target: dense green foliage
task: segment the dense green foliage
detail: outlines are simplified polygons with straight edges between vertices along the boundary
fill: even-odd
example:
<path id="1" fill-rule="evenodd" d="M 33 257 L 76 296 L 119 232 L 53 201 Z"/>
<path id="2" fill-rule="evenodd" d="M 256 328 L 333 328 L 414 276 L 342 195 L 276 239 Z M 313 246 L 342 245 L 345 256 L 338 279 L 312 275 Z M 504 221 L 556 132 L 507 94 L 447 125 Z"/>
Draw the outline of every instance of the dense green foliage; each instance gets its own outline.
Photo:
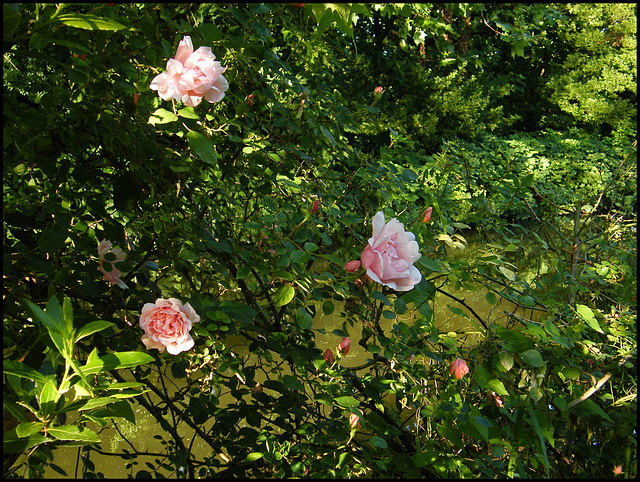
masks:
<path id="1" fill-rule="evenodd" d="M 86 478 L 102 475 L 91 457 L 107 451 L 99 429 L 135 421 L 139 406 L 154 417 L 164 451 L 150 456 L 130 451 L 112 454 L 129 476 L 252 477 L 610 477 L 617 466 L 625 477 L 637 477 L 636 250 L 636 4 L 18 4 L 3 5 L 3 242 L 4 414 L 5 475 L 37 478 L 49 470 L 72 476 L 60 467 L 59 449 L 78 445 L 79 470 Z M 422 281 L 409 292 L 397 292 L 344 269 L 345 262 L 358 259 L 371 234 L 371 220 L 378 211 L 403 223 L 420 244 Z M 189 106 L 161 99 L 149 86 L 187 34 L 196 47 L 208 46 L 225 67 L 229 88 L 223 101 Z M 191 328 L 195 347 L 176 356 L 145 349 L 138 321 L 143 304 L 171 297 L 190 303 L 202 320 Z M 105 238 L 126 252 L 126 261 L 115 263 L 129 289 L 110 285 L 98 270 L 98 244 Z M 486 302 L 502 312 L 504 299 L 515 305 L 505 326 L 455 295 L 460 288 L 486 291 Z M 436 292 L 448 298 L 451 310 L 469 320 L 469 330 L 441 333 L 434 313 Z M 333 348 L 345 336 L 366 351 L 367 361 L 355 367 Z M 471 372 L 458 380 L 449 370 L 455 358 L 464 358 Z M 342 320 L 328 331 L 317 327 L 318 318 L 332 315 Z M 317 340 L 329 338 L 335 361 L 327 361 Z M 464 249 L 471 231 L 482 241 L 477 249 Z M 193 441 L 207 446 L 207 457 L 194 456 Z M 177 433 L 180 423 L 191 429 L 189 438 Z M 431 221 L 423 222 L 426 207 L 433 207 Z"/>

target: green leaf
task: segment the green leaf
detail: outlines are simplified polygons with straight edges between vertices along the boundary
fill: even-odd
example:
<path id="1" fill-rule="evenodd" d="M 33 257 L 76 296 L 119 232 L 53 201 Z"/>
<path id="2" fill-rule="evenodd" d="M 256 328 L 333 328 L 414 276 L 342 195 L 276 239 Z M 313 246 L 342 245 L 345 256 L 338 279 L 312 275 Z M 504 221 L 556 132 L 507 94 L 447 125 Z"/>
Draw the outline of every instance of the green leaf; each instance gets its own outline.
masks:
<path id="1" fill-rule="evenodd" d="M 320 129 L 322 133 L 330 142 L 334 147 L 336 144 L 336 142 L 333 136 L 328 129 L 327 130 L 324 126 L 320 126 Z"/>
<path id="2" fill-rule="evenodd" d="M 177 121 L 178 117 L 171 112 L 162 108 L 155 110 L 149 118 L 148 123 L 153 125 L 164 124 Z"/>
<path id="3" fill-rule="evenodd" d="M 513 367 L 514 361 L 513 356 L 510 352 L 502 351 L 504 352 L 500 352 L 499 357 L 500 365 L 507 371 L 508 371 Z"/>
<path id="4" fill-rule="evenodd" d="M 538 350 L 530 349 L 525 351 L 520 355 L 523 361 L 531 366 L 536 368 L 541 367 L 545 364 L 542 356 Z"/>
<path id="5" fill-rule="evenodd" d="M 515 281 L 515 273 L 507 268 L 500 266 L 499 269 L 504 276 L 511 281 Z"/>
<path id="6" fill-rule="evenodd" d="M 51 439 L 46 437 L 43 433 L 36 433 L 26 437 L 19 437 L 16 432 L 16 428 L 12 430 L 3 432 L 3 453 L 19 453 L 40 444 L 51 441 Z"/>
<path id="7" fill-rule="evenodd" d="M 54 411 L 57 399 L 58 391 L 56 387 L 49 383 L 44 383 L 40 388 L 40 392 L 36 394 L 40 410 L 44 416 L 51 414 Z"/>
<path id="8" fill-rule="evenodd" d="M 186 107 L 179 110 L 178 111 L 178 116 L 183 117 L 189 119 L 194 119 L 196 120 L 200 118 L 193 107 Z"/>
<path id="9" fill-rule="evenodd" d="M 153 361 L 154 357 L 147 353 L 129 351 L 131 352 L 121 352 L 108 354 L 87 362 L 80 370 L 85 376 L 99 373 L 120 368 L 131 368 L 145 363 L 149 363 Z"/>
<path id="10" fill-rule="evenodd" d="M 389 306 L 391 304 L 389 300 L 381 291 L 375 290 L 371 293 L 371 298 L 383 301 L 384 305 Z"/>
<path id="11" fill-rule="evenodd" d="M 19 438 L 23 438 L 28 437 L 39 432 L 43 428 L 43 424 L 40 422 L 26 422 L 20 424 L 15 428 L 16 434 Z"/>
<path id="12" fill-rule="evenodd" d="M 73 425 L 61 425 L 63 426 L 50 427 L 46 430 L 48 434 L 60 440 L 66 440 L 93 443 L 99 443 L 100 439 L 96 433 L 85 427 L 81 427 Z"/>
<path id="13" fill-rule="evenodd" d="M 79 329 L 75 337 L 76 341 L 80 340 L 94 333 L 101 331 L 114 325 L 113 323 L 107 321 L 101 320 L 90 322 L 86 324 L 86 325 Z"/>
<path id="14" fill-rule="evenodd" d="M 587 306 L 580 304 L 576 304 L 576 310 L 578 314 L 587 324 L 591 328 L 599 333 L 603 333 L 603 332 L 592 310 Z"/>
<path id="15" fill-rule="evenodd" d="M 295 289 L 289 285 L 285 285 L 280 288 L 276 295 L 274 303 L 276 307 L 282 306 L 287 304 L 292 301 L 295 295 Z"/>
<path id="16" fill-rule="evenodd" d="M 18 3 L 14 4 L 3 4 L 3 40 L 7 40 L 12 37 L 13 31 L 20 25 L 21 15 L 18 9 Z"/>
<path id="17" fill-rule="evenodd" d="M 509 393 L 503 383 L 503 382 L 497 379 L 491 379 L 487 384 L 487 388 L 488 388 L 496 392 L 496 394 L 505 396 L 509 396 Z"/>
<path id="18" fill-rule="evenodd" d="M 388 445 L 386 441 L 382 438 L 377 436 L 373 436 L 371 439 L 371 443 L 376 447 L 383 449 L 386 449 Z"/>
<path id="19" fill-rule="evenodd" d="M 43 383 L 49 383 L 53 385 L 53 382 L 48 378 L 32 368 L 20 362 L 9 360 L 3 360 L 3 372 L 9 374 L 35 381 L 39 381 Z"/>
<path id="20" fill-rule="evenodd" d="M 345 408 L 347 408 L 355 406 L 359 406 L 360 402 L 356 399 L 350 396 L 342 396 L 334 398 L 334 401 L 339 405 Z"/>
<path id="21" fill-rule="evenodd" d="M 604 410 L 593 401 L 588 399 L 581 403 L 582 407 L 581 408 L 587 411 L 600 416 L 605 419 L 611 423 L 615 423 L 613 421 Z"/>
<path id="22" fill-rule="evenodd" d="M 245 460 L 247 462 L 251 462 L 263 458 L 263 453 L 259 452 L 253 452 L 249 454 L 248 454 Z"/>
<path id="23" fill-rule="evenodd" d="M 63 300 L 63 304 L 62 311 L 64 324 L 66 329 L 65 333 L 69 334 L 70 338 L 73 331 L 73 308 L 69 297 L 65 296 Z"/>
<path id="24" fill-rule="evenodd" d="M 99 17 L 87 14 L 70 13 L 68 14 L 59 15 L 55 20 L 72 27 L 90 30 L 106 30 L 115 31 L 127 28 L 127 27 L 112 19 L 104 17 Z"/>
<path id="25" fill-rule="evenodd" d="M 526 406 L 533 423 L 534 429 L 538 435 L 544 458 L 546 466 L 546 472 L 547 478 L 550 478 L 550 467 L 548 459 L 545 441 L 543 433 L 536 415 L 536 413 L 529 399 L 526 399 Z"/>
<path id="26" fill-rule="evenodd" d="M 474 416 L 473 419 L 475 424 L 478 425 L 488 428 L 494 427 L 490 420 L 487 419 L 481 416 Z"/>
<path id="27" fill-rule="evenodd" d="M 200 158 L 204 162 L 209 165 L 216 165 L 217 161 L 217 156 L 215 152 L 213 142 L 197 132 L 193 131 L 190 131 L 186 134 L 191 148 Z"/>
<path id="28" fill-rule="evenodd" d="M 497 298 L 495 294 L 492 292 L 487 292 L 485 296 L 486 301 L 490 304 L 493 305 L 497 302 Z"/>
<path id="29" fill-rule="evenodd" d="M 305 308 L 301 307 L 296 311 L 296 320 L 298 324 L 302 329 L 307 330 L 311 329 L 313 322 L 313 317 L 309 314 Z"/>
<path id="30" fill-rule="evenodd" d="M 60 411 L 61 413 L 73 411 L 81 411 L 93 409 L 98 408 L 120 400 L 116 398 L 106 397 L 101 397 L 99 398 L 85 398 L 74 401 L 64 406 Z"/>

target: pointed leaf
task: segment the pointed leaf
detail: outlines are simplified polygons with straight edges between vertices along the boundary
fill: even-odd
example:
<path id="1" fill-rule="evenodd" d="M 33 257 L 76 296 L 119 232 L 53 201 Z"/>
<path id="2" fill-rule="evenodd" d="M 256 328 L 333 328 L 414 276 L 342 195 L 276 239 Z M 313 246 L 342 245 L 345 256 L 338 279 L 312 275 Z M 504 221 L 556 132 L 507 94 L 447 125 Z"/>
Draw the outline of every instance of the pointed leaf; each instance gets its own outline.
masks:
<path id="1" fill-rule="evenodd" d="M 104 17 L 98 17 L 93 15 L 76 13 L 69 13 L 67 14 L 60 15 L 55 19 L 66 25 L 76 28 L 91 30 L 107 30 L 114 31 L 128 28 L 118 22 L 110 18 Z"/>
<path id="2" fill-rule="evenodd" d="M 193 131 L 190 131 L 186 134 L 191 148 L 206 164 L 213 165 L 217 164 L 217 156 L 215 152 L 213 142 L 197 132 Z"/>
<path id="3" fill-rule="evenodd" d="M 52 381 L 47 377 L 43 375 L 39 372 L 28 366 L 20 362 L 9 360 L 5 360 L 3 363 L 3 372 L 17 376 L 23 378 L 44 383 L 49 383 L 53 385 Z"/>
<path id="4" fill-rule="evenodd" d="M 130 351 L 132 352 L 127 352 L 113 353 L 99 357 L 91 361 L 87 360 L 87 363 L 79 369 L 85 376 L 103 372 L 120 368 L 129 368 L 154 361 L 154 357 L 147 353 Z"/>
<path id="5" fill-rule="evenodd" d="M 520 355 L 523 361 L 524 361 L 531 366 L 536 368 L 544 366 L 544 361 L 542 356 L 538 350 L 530 349 L 525 351 Z"/>
<path id="6" fill-rule="evenodd" d="M 591 328 L 599 333 L 603 333 L 603 332 L 592 310 L 587 306 L 580 304 L 576 304 L 576 310 L 579 315 L 587 324 Z"/>
<path id="7" fill-rule="evenodd" d="M 48 434 L 60 440 L 64 440 L 79 441 L 93 443 L 99 443 L 100 439 L 96 433 L 85 427 L 81 427 L 73 425 L 61 425 L 63 426 L 51 427 L 46 430 Z"/>
<path id="8" fill-rule="evenodd" d="M 86 325 L 79 329 L 76 335 L 75 339 L 77 341 L 99 331 L 101 331 L 115 324 L 104 320 L 98 320 L 86 324 Z"/>
<path id="9" fill-rule="evenodd" d="M 276 296 L 274 303 L 276 307 L 282 306 L 287 304 L 292 301 L 295 295 L 295 290 L 292 286 L 286 285 L 280 288 Z"/>

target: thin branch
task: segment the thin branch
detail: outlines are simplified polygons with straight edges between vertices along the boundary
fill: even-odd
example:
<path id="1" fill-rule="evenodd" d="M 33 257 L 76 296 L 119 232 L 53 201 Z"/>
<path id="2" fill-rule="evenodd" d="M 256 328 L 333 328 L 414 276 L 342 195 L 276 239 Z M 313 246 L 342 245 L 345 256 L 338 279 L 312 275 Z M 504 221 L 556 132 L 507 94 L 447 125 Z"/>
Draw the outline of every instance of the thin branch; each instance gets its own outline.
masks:
<path id="1" fill-rule="evenodd" d="M 467 304 L 466 304 L 465 300 L 459 298 L 441 289 L 436 287 L 435 290 L 453 299 L 462 305 L 469 310 L 482 325 L 488 331 L 488 327 L 482 318 Z"/>
<path id="2" fill-rule="evenodd" d="M 609 372 L 607 373 L 592 387 L 575 400 L 574 400 L 568 404 L 568 408 L 572 408 L 577 405 L 583 402 L 593 395 L 597 391 L 606 383 L 613 374 Z M 619 367 L 626 363 L 636 352 L 633 352 L 624 357 L 618 364 L 618 368 Z"/>

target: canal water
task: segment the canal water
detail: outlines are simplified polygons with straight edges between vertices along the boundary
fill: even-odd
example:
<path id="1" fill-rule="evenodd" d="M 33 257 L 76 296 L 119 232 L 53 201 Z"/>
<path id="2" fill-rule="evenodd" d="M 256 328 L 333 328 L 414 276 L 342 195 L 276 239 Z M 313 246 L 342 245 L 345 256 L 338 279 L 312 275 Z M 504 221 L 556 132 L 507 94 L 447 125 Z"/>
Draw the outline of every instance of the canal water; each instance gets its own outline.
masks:
<path id="1" fill-rule="evenodd" d="M 159 454 L 163 452 L 164 443 L 157 435 L 166 433 L 159 429 L 156 421 L 141 405 L 133 404 L 136 422 L 132 424 L 122 419 L 115 419 L 116 428 L 111 424 L 100 431 L 96 425 L 89 428 L 99 432 L 102 452 L 115 454 L 124 452 Z M 454 300 L 438 292 L 433 303 L 435 326 L 442 332 L 457 336 L 466 344 L 473 344 L 483 338 L 470 313 L 468 318 L 455 313 L 448 306 L 467 311 Z M 531 312 L 523 313 L 521 308 L 505 300 L 490 305 L 485 288 L 471 291 L 463 290 L 450 292 L 458 298 L 463 300 L 477 312 L 482 319 L 492 324 L 507 325 L 510 319 L 510 312 L 531 318 Z M 161 457 L 152 455 L 138 457 L 128 461 L 119 456 L 103 455 L 92 451 L 91 460 L 95 465 L 95 472 L 101 472 L 106 478 L 119 478 L 134 475 L 141 470 L 153 471 L 146 464 L 159 465 L 157 461 L 168 462 Z M 339 337 L 331 332 L 341 327 L 344 320 L 340 315 L 344 304 L 335 303 L 334 313 L 327 316 L 320 312 L 314 319 L 312 328 L 315 332 L 316 346 L 324 352 L 328 348 L 335 352 Z M 82 476 L 82 463 L 79 458 L 80 453 L 77 447 L 62 447 L 54 450 L 54 463 L 67 473 L 68 477 Z M 364 364 L 371 356 L 359 343 L 360 330 L 350 330 L 351 346 L 349 353 L 340 360 L 344 367 L 354 367 Z M 245 338 L 229 336 L 225 341 L 240 357 L 251 357 Z M 210 447 L 196 438 L 191 450 L 195 457 L 211 456 Z M 193 429 L 182 422 L 177 428 L 187 448 L 194 435 Z M 389 333 L 396 320 L 389 320 L 382 317 L 381 326 L 385 333 Z M 397 318 L 409 325 L 416 314 L 410 311 Z M 44 477 L 62 477 L 58 472 L 47 466 Z M 219 396 L 221 406 L 234 401 L 223 394 Z M 126 463 L 137 462 L 132 469 L 126 469 Z M 161 469 L 160 473 L 168 477 L 175 475 Z M 182 380 L 172 380 L 179 386 Z M 201 428 L 206 432 L 209 426 L 205 425 Z M 171 375 L 167 369 L 167 376 L 171 382 Z M 203 376 L 197 372 L 190 376 Z"/>

